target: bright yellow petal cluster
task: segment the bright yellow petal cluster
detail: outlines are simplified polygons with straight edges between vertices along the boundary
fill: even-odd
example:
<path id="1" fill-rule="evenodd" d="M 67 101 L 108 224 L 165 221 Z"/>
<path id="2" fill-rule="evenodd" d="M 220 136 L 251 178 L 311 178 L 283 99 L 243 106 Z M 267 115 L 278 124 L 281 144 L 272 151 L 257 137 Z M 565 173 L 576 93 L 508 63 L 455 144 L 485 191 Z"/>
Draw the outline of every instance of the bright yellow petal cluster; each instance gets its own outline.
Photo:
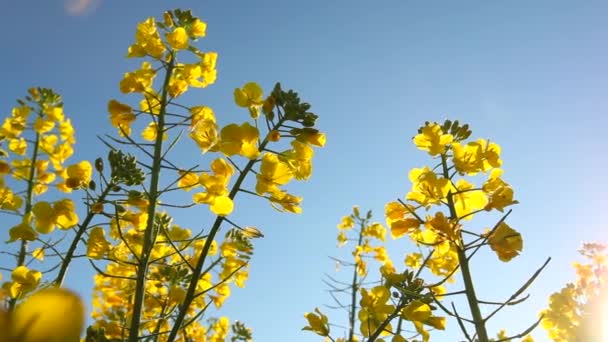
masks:
<path id="1" fill-rule="evenodd" d="M 301 330 L 307 330 L 312 331 L 321 336 L 328 336 L 330 332 L 329 322 L 328 321 L 328 317 L 321 312 L 318 308 L 315 308 L 314 313 L 312 312 L 305 313 L 304 317 L 305 317 L 309 324 Z"/>
<path id="2" fill-rule="evenodd" d="M 260 153 L 257 146 L 259 135 L 258 129 L 247 122 L 240 125 L 232 124 L 226 126 L 221 130 L 220 137 L 219 150 L 227 156 L 238 154 L 250 159 L 254 159 L 258 157 Z"/>
<path id="3" fill-rule="evenodd" d="M 18 266 L 13 270 L 11 274 L 12 282 L 5 283 L 3 286 L 8 286 L 8 292 L 12 298 L 17 298 L 35 289 L 38 285 L 42 277 L 42 273 L 39 271 L 31 270 L 25 266 Z"/>
<path id="4" fill-rule="evenodd" d="M 274 193 L 281 192 L 279 186 L 287 184 L 294 176 L 292 170 L 289 165 L 279 159 L 275 153 L 267 153 L 262 157 L 262 161 L 259 174 L 257 175 L 256 192 L 261 195 L 267 193 Z"/>
<path id="5" fill-rule="evenodd" d="M 263 94 L 263 90 L 256 82 L 250 82 L 245 84 L 242 88 L 236 88 L 234 91 L 234 100 L 237 105 L 241 107 L 248 108 L 250 112 L 251 117 L 255 119 L 259 116 L 260 110 L 259 112 L 260 107 L 264 104 Z"/>
<path id="6" fill-rule="evenodd" d="M 358 316 L 360 323 L 360 330 L 364 337 L 369 337 L 389 315 L 393 313 L 395 309 L 394 305 L 388 303 L 390 296 L 389 290 L 383 286 L 377 286 L 369 290 L 362 288 L 361 291 L 360 309 Z M 386 326 L 386 330 L 391 331 L 391 326 L 390 324 Z M 389 334 L 385 331 L 380 336 Z"/>
<path id="7" fill-rule="evenodd" d="M 474 174 L 483 171 L 487 171 L 492 168 L 497 168 L 501 166 L 502 162 L 500 158 L 500 154 L 501 150 L 499 145 L 484 139 L 480 139 L 474 142 L 470 142 L 463 146 L 462 144 L 456 142 L 452 144 L 453 158 L 454 165 L 457 171 L 463 174 Z"/>
<path id="8" fill-rule="evenodd" d="M 453 136 L 450 134 L 446 134 L 442 131 L 441 126 L 436 123 L 435 123 L 424 126 L 421 133 L 415 136 L 413 140 L 415 145 L 420 149 L 428 152 L 432 156 L 440 154 L 444 154 L 446 151 L 446 145 L 450 144 L 453 140 Z"/>
<path id="9" fill-rule="evenodd" d="M 217 158 L 211 164 L 211 169 L 214 174 L 202 173 L 199 177 L 199 183 L 207 190 L 193 195 L 193 201 L 196 203 L 204 203 L 210 205 L 210 210 L 214 213 L 221 216 L 225 216 L 231 213 L 233 209 L 233 204 L 232 200 L 228 195 L 228 189 L 227 187 L 234 170 L 223 158 Z"/>
<path id="10" fill-rule="evenodd" d="M 176 27 L 173 31 L 166 34 L 167 41 L 171 47 L 175 50 L 182 50 L 187 48 L 189 44 L 189 40 L 188 35 L 184 27 Z"/>
<path id="11" fill-rule="evenodd" d="M 393 239 L 395 239 L 407 234 L 417 231 L 421 223 L 418 219 L 411 214 L 413 212 L 414 208 L 410 206 L 409 208 L 398 202 L 388 202 L 385 207 L 385 211 L 386 221 L 391 230 L 391 235 Z"/>
<path id="12" fill-rule="evenodd" d="M 44 234 L 49 234 L 57 227 L 64 230 L 72 227 L 78 224 L 79 218 L 75 211 L 75 204 L 69 199 L 64 199 L 51 203 L 44 201 L 37 202 L 33 207 L 32 210 L 35 220 L 35 227 L 38 232 Z"/>
<path id="13" fill-rule="evenodd" d="M 129 47 L 127 57 L 131 58 L 134 57 L 143 57 L 148 55 L 158 59 L 161 58 L 166 49 L 159 35 L 155 19 L 151 17 L 145 21 L 138 24 L 135 37 L 136 42 Z"/>
<path id="14" fill-rule="evenodd" d="M 141 68 L 132 72 L 125 73 L 124 77 L 120 82 L 120 89 L 122 93 L 142 93 L 148 90 L 152 86 L 156 73 L 152 66 L 149 62 L 146 61 L 142 63 Z"/>
<path id="15" fill-rule="evenodd" d="M 66 171 L 67 175 L 66 184 L 67 187 L 73 189 L 81 187 L 87 187 L 91 180 L 92 174 L 92 168 L 91 163 L 85 160 L 79 163 L 68 166 Z"/>
<path id="16" fill-rule="evenodd" d="M 495 251 L 501 261 L 506 262 L 519 255 L 523 248 L 523 241 L 520 233 L 519 233 L 502 221 L 497 228 L 488 236 L 488 243 L 493 251 Z"/>
<path id="17" fill-rule="evenodd" d="M 43 341 L 48 342 L 55 342 L 78 341 L 85 325 L 85 308 L 84 304 L 78 295 L 69 290 L 58 288 L 49 288 L 37 292 L 31 296 L 17 307 L 15 311 L 10 315 L 11 325 L 9 334 L 12 338 L 8 341 L 33 342 Z"/>
<path id="18" fill-rule="evenodd" d="M 440 177 L 428 167 L 421 168 L 413 168 L 409 174 L 410 181 L 412 182 L 412 190 L 407 194 L 406 198 L 409 200 L 413 200 L 423 206 L 428 207 L 435 204 L 438 204 L 446 198 L 451 186 L 448 179 Z"/>
<path id="19" fill-rule="evenodd" d="M 501 169 L 496 168 L 491 171 L 487 181 L 483 184 L 482 189 L 488 196 L 488 203 L 485 209 L 489 211 L 493 209 L 503 212 L 505 207 L 518 203 L 518 201 L 514 200 L 514 192 L 510 185 L 503 181 L 500 177 L 503 174 Z"/>

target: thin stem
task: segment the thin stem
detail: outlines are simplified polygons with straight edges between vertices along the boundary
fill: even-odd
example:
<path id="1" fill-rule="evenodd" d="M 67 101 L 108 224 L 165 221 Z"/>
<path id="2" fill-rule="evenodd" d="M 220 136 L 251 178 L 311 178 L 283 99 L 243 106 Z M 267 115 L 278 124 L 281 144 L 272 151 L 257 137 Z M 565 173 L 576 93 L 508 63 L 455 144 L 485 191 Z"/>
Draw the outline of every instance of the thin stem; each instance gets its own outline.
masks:
<path id="1" fill-rule="evenodd" d="M 357 304 L 358 280 L 357 266 L 353 267 L 353 277 L 351 287 L 351 299 L 349 317 L 349 335 L 348 341 L 354 341 L 355 327 L 356 314 Z M 365 227 L 366 220 L 362 220 L 361 222 L 358 241 L 357 246 L 361 246 L 363 239 L 363 231 Z"/>
<path id="2" fill-rule="evenodd" d="M 466 252 L 463 246 L 462 236 L 460 236 L 460 240 L 456 247 L 462 276 L 465 287 L 467 299 L 475 327 L 480 342 L 489 342 L 489 339 L 485 324 L 485 321 L 481 313 L 470 269 L 469 260 L 467 257 Z M 450 209 L 450 219 L 457 219 L 457 215 L 452 192 L 450 191 L 447 196 L 449 211 Z M 449 172 L 445 155 L 441 155 L 443 172 L 444 177 L 449 177 Z"/>
<path id="3" fill-rule="evenodd" d="M 36 132 L 36 137 L 34 143 L 34 149 L 32 155 L 31 163 L 29 166 L 29 172 L 27 182 L 26 200 L 25 203 L 24 216 L 29 214 L 28 213 L 32 210 L 33 192 L 35 181 L 34 181 L 36 169 L 36 164 L 38 156 L 39 145 L 40 135 Z M 22 239 L 20 244 L 20 248 L 19 253 L 17 259 L 17 267 L 24 265 L 27 252 L 27 248 L 28 240 Z M 17 298 L 11 298 L 9 301 L 9 305 L 8 310 L 9 312 L 13 310 L 17 302 Z"/>
<path id="4" fill-rule="evenodd" d="M 154 151 L 150 184 L 149 196 L 148 215 L 146 229 L 144 233 L 142 251 L 139 264 L 137 268 L 136 289 L 133 300 L 133 310 L 130 324 L 128 342 L 138 342 L 139 326 L 141 318 L 146 287 L 145 285 L 150 255 L 159 231 L 155 227 L 156 206 L 159 195 L 158 189 L 160 178 L 163 150 L 163 134 L 157 134 L 154 146 Z M 160 107 L 158 115 L 157 130 L 163 133 L 165 123 L 165 114 L 167 103 L 167 90 L 172 73 L 175 61 L 175 57 L 172 53 L 165 75 L 160 102 Z"/>

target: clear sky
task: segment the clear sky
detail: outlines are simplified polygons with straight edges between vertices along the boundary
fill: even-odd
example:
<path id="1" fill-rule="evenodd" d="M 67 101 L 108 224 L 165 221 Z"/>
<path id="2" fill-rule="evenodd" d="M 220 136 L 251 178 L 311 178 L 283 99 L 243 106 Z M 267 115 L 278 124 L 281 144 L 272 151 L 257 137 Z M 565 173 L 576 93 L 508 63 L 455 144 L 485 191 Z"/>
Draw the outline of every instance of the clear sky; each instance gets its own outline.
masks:
<path id="1" fill-rule="evenodd" d="M 410 143 L 418 127 L 427 120 L 459 119 L 471 125 L 474 137 L 488 137 L 502 145 L 505 179 L 513 185 L 518 202 L 508 223 L 523 233 L 525 243 L 523 255 L 505 266 L 491 253 L 480 254 L 472 270 L 485 300 L 506 299 L 549 255 L 554 259 L 531 290 L 528 304 L 512 308 L 489 325 L 494 332 L 501 326 L 513 332 L 533 321 L 551 293 L 575 277 L 570 266 L 582 241 L 608 241 L 604 217 L 608 184 L 602 173 L 607 166 L 605 134 L 608 127 L 608 48 L 606 44 L 608 3 L 601 1 L 433 1 L 200 1 L 20 0 L 3 0 L 0 26 L 3 47 L 0 56 L 0 109 L 8 114 L 16 98 L 22 97 L 30 86 L 52 87 L 64 96 L 65 110 L 72 118 L 77 131 L 77 156 L 71 160 L 92 159 L 106 153 L 94 134 L 113 133 L 106 109 L 109 98 L 122 98 L 117 85 L 123 74 L 135 65 L 124 58 L 128 45 L 132 43 L 136 23 L 171 8 L 189 8 L 208 23 L 207 37 L 198 44 L 199 48 L 219 52 L 218 83 L 196 94 L 196 104 L 211 105 L 222 122 L 245 121 L 247 113 L 232 103 L 232 90 L 252 80 L 269 89 L 277 81 L 298 91 L 320 117 L 317 124 L 328 136 L 327 146 L 315 155 L 313 179 L 292 189 L 304 197 L 303 214 L 296 216 L 276 212 L 263 202 L 238 212 L 240 222 L 261 227 L 267 237 L 257 241 L 247 288 L 235 290 L 222 312 L 253 327 L 256 341 L 318 341 L 322 339 L 300 330 L 305 324 L 302 313 L 332 302 L 321 280 L 326 272 L 333 275 L 334 266 L 328 255 L 339 255 L 335 248 L 336 223 L 355 204 L 374 211 L 381 222 L 385 203 L 403 196 L 409 189 L 408 170 L 431 162 Z M 404 239 L 390 245 L 397 266 L 413 246 Z M 436 335 L 436 341 L 457 341 L 456 324 L 451 320 L 448 332 Z M 91 281 L 73 275 L 71 286 L 86 294 Z M 197 223 L 197 215 L 176 218 L 183 226 Z M 543 342 L 545 333 L 539 330 L 534 335 Z M 181 158 L 200 158 L 195 154 L 182 154 Z M 332 311 L 331 318 L 343 315 Z"/>

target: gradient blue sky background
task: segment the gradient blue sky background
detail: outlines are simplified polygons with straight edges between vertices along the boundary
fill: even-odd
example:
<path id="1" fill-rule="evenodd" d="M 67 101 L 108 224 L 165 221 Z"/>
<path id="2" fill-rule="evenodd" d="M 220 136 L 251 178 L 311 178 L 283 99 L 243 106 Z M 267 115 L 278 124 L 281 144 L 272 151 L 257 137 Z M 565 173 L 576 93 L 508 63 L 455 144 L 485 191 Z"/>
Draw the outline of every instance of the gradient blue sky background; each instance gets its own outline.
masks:
<path id="1" fill-rule="evenodd" d="M 247 288 L 235 290 L 222 312 L 253 327 L 255 341 L 320 341 L 315 335 L 299 331 L 304 324 L 303 313 L 331 301 L 321 280 L 325 272 L 334 275 L 334 264 L 327 256 L 345 255 L 335 249 L 336 223 L 356 204 L 373 210 L 381 223 L 384 203 L 403 196 L 409 189 L 408 170 L 431 162 L 410 143 L 418 127 L 426 120 L 458 119 L 471 125 L 474 137 L 488 137 L 502 145 L 505 179 L 513 185 L 519 202 L 508 221 L 525 236 L 524 254 L 506 265 L 489 252 L 478 255 L 473 271 L 483 299 L 504 300 L 550 255 L 554 259 L 530 291 L 532 298 L 523 306 L 510 308 L 489 325 L 493 332 L 503 327 L 514 333 L 533 321 L 551 293 L 575 277 L 570 265 L 583 241 L 608 241 L 605 217 L 608 188 L 605 176 L 608 74 L 607 64 L 608 4 L 603 1 L 495 1 L 445 2 L 387 1 L 136 1 L 82 0 L 74 2 L 21 0 L 3 1 L 0 25 L 3 41 L 0 63 L 1 110 L 8 114 L 16 98 L 23 97 L 30 86 L 53 87 L 64 96 L 65 108 L 77 130 L 77 155 L 71 160 L 92 159 L 107 153 L 93 135 L 113 132 L 105 109 L 110 98 L 125 100 L 117 88 L 123 73 L 134 68 L 134 63 L 124 58 L 138 22 L 172 8 L 189 8 L 208 23 L 208 37 L 198 42 L 201 49 L 219 52 L 218 83 L 188 98 L 192 103 L 210 105 L 223 122 L 247 120 L 247 113 L 232 103 L 232 90 L 248 81 L 257 81 L 269 90 L 277 79 L 287 88 L 295 88 L 319 116 L 318 126 L 328 134 L 328 145 L 317 153 L 312 181 L 290 188 L 305 198 L 302 216 L 276 213 L 266 203 L 254 202 L 235 213 L 240 222 L 261 227 L 267 237 L 257 241 Z M 74 267 L 70 285 L 86 295 L 91 285 L 87 265 Z M 412 246 L 405 238 L 391 244 L 391 252 L 397 266 Z M 456 341 L 460 336 L 453 320 L 448 331 L 434 336 L 436 341 Z M 177 217 L 184 226 L 201 223 L 196 214 Z M 198 159 L 200 154 L 184 153 L 178 157 L 187 162 Z M 336 322 L 344 323 L 343 314 L 326 310 Z M 544 342 L 545 332 L 538 330 L 534 335 Z"/>

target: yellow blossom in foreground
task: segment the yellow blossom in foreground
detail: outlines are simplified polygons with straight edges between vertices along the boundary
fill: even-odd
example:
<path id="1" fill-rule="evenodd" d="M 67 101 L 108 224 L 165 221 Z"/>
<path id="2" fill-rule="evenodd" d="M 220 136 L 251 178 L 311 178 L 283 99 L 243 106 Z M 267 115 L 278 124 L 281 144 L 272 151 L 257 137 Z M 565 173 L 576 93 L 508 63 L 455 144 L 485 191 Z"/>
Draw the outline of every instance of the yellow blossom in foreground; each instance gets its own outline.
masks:
<path id="1" fill-rule="evenodd" d="M 10 335 L 15 341 L 26 342 L 75 342 L 79 341 L 85 322 L 85 308 L 84 304 L 78 295 L 68 290 L 59 288 L 49 288 L 37 292 L 20 304 L 11 316 L 11 331 Z"/>

